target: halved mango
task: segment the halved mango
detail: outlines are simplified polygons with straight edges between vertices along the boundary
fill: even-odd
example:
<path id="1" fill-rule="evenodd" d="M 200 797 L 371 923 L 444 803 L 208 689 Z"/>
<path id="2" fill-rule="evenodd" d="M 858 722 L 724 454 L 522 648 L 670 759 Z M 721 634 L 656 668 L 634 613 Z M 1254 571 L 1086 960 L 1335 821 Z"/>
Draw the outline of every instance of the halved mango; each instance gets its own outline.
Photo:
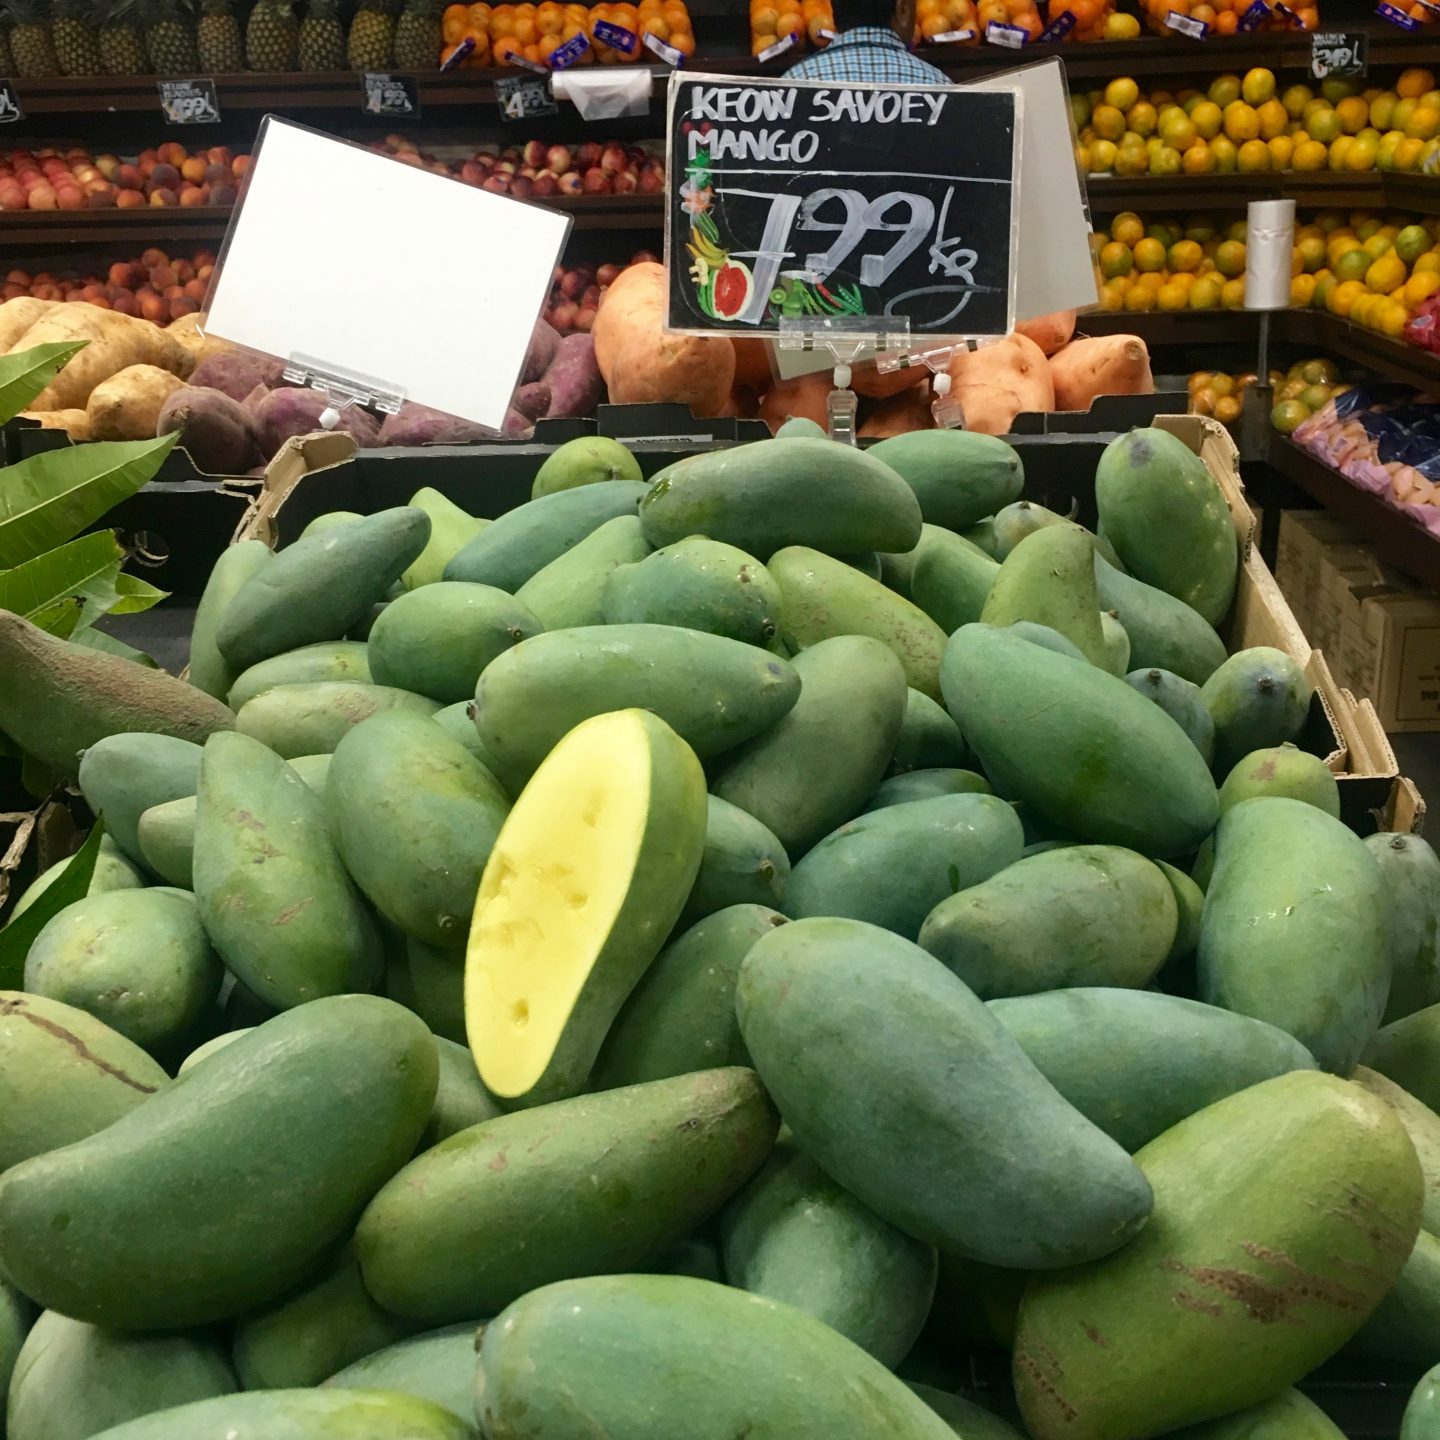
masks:
<path id="1" fill-rule="evenodd" d="M 481 1078 L 490 1091 L 510 1103 L 531 1105 L 579 1094 L 618 1010 L 671 931 L 693 886 L 703 850 L 707 808 L 705 776 L 695 753 L 669 726 L 648 711 L 632 709 L 599 715 L 577 725 L 555 747 L 518 798 L 497 838 L 480 883 L 467 949 L 465 999 L 467 1035 Z"/>

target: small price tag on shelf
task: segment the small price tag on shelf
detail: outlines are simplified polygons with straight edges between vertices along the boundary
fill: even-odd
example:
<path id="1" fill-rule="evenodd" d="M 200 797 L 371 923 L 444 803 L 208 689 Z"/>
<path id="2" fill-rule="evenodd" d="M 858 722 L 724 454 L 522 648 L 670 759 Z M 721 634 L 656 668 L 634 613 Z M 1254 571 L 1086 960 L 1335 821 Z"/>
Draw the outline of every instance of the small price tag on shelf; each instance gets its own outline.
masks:
<path id="1" fill-rule="evenodd" d="M 797 32 L 792 32 L 761 51 L 756 57 L 759 62 L 764 63 L 780 56 L 796 46 L 799 42 L 799 36 Z"/>
<path id="2" fill-rule="evenodd" d="M 1172 10 L 1167 13 L 1165 24 L 1178 33 L 1195 40 L 1204 40 L 1208 34 L 1208 25 L 1204 22 Z"/>
<path id="3" fill-rule="evenodd" d="M 582 33 L 574 37 L 557 48 L 550 56 L 552 69 L 560 70 L 569 69 L 579 62 L 590 47 L 587 37 Z"/>
<path id="4" fill-rule="evenodd" d="M 629 29 L 607 21 L 597 20 L 592 27 L 595 39 L 626 55 L 634 54 L 638 47 L 638 35 Z"/>
<path id="5" fill-rule="evenodd" d="M 1314 79 L 1322 80 L 1329 76 L 1347 76 L 1362 77 L 1367 74 L 1368 36 L 1363 32 L 1315 32 L 1311 37 L 1310 72 Z"/>
<path id="6" fill-rule="evenodd" d="M 683 52 L 652 34 L 647 33 L 643 38 L 645 46 L 663 61 L 673 68 L 679 68 L 683 67 L 685 59 Z"/>
<path id="7" fill-rule="evenodd" d="M 1406 31 L 1415 32 L 1420 29 L 1420 22 L 1400 9 L 1383 1 L 1376 6 L 1375 13 L 1383 19 Z"/>
<path id="8" fill-rule="evenodd" d="M 476 42 L 473 36 L 468 36 L 455 46 L 451 53 L 439 66 L 439 73 L 443 74 L 459 67 L 463 61 L 469 58 L 474 52 L 476 48 Z"/>
<path id="9" fill-rule="evenodd" d="M 1248 33 L 1256 30 L 1270 18 L 1272 12 L 1265 0 L 1255 0 L 1241 14 L 1237 23 L 1237 29 L 1242 32 Z"/>
<path id="10" fill-rule="evenodd" d="M 537 117 L 558 114 L 559 108 L 554 99 L 548 75 L 540 76 L 526 74 L 512 77 L 498 77 L 495 82 L 497 98 L 502 119 L 508 121 L 523 121 Z"/>
<path id="11" fill-rule="evenodd" d="M 1039 43 L 1053 43 L 1065 40 L 1074 29 L 1077 22 L 1074 12 L 1067 9 L 1061 12 L 1046 28 L 1039 37 Z"/>
<path id="12" fill-rule="evenodd" d="M 819 33 L 821 38 L 827 43 L 833 42 L 839 38 L 838 32 L 829 29 L 821 28 Z M 936 37 L 938 41 L 945 37 Z M 946 32 L 952 34 L 958 32 Z"/>
<path id="13" fill-rule="evenodd" d="M 24 118 L 24 112 L 12 81 L 0 78 L 0 124 L 16 123 Z"/>
<path id="14" fill-rule="evenodd" d="M 1024 28 L 1006 23 L 993 21 L 986 25 L 984 36 L 987 43 L 1007 48 L 1020 49 L 1029 42 L 1029 34 Z"/>
<path id="15" fill-rule="evenodd" d="M 158 84 L 161 106 L 166 122 L 173 125 L 218 123 L 221 118 L 214 80 L 207 78 L 173 80 L 161 79 Z"/>
<path id="16" fill-rule="evenodd" d="M 362 77 L 364 98 L 362 110 L 366 115 L 414 118 L 420 115 L 420 104 L 417 78 L 410 76 L 366 72 Z"/>
<path id="17" fill-rule="evenodd" d="M 933 37 L 930 43 L 937 45 L 956 44 L 963 44 L 976 38 L 976 31 L 971 28 L 965 28 L 943 32 Z"/>

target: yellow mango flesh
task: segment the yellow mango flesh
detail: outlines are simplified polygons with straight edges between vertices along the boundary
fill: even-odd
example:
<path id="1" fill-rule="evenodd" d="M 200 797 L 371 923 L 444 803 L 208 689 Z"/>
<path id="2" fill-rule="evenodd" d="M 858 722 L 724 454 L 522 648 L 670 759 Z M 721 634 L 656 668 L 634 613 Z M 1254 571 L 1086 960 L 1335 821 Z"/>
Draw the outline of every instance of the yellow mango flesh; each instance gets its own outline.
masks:
<path id="1" fill-rule="evenodd" d="M 484 1084 L 499 1097 L 514 1097 L 530 1091 L 543 1074 L 629 893 L 646 832 L 651 796 L 650 739 L 636 711 L 600 715 L 576 727 L 550 753 L 512 808 L 488 861 L 477 896 L 467 950 L 465 1008 L 468 1040 Z"/>

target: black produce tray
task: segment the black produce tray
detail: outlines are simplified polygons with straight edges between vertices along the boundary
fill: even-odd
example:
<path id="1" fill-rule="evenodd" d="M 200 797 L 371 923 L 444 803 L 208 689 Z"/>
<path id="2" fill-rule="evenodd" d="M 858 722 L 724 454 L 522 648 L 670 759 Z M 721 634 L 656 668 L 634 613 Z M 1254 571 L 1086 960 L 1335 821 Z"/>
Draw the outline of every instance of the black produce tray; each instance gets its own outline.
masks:
<path id="1" fill-rule="evenodd" d="M 1016 416 L 1008 439 L 1013 445 L 1015 436 L 1035 434 L 1064 434 L 1068 435 L 1123 432 L 1152 424 L 1154 416 L 1162 414 L 1185 414 L 1188 410 L 1188 391 L 1162 388 L 1153 393 L 1138 395 L 1104 395 L 1097 397 L 1088 411 L 1022 412 Z"/>

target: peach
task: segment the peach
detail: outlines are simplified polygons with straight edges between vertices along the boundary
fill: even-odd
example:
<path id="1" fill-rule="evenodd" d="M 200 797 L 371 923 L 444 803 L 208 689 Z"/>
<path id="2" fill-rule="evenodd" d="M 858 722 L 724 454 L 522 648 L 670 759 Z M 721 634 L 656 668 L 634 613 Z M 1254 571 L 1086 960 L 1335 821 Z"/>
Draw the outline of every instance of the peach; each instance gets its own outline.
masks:
<path id="1" fill-rule="evenodd" d="M 149 205 L 156 207 L 166 208 L 178 206 L 179 201 L 177 191 L 164 187 L 152 188 L 149 194 Z"/>
<path id="2" fill-rule="evenodd" d="M 116 155 L 106 153 L 96 157 L 95 165 L 107 179 L 115 180 L 123 167 L 122 163 Z"/>
<path id="3" fill-rule="evenodd" d="M 207 202 L 212 206 L 223 207 L 233 206 L 238 200 L 238 192 L 234 187 L 222 184 L 211 187 Z"/>
<path id="4" fill-rule="evenodd" d="M 588 332 L 592 330 L 597 309 L 583 305 L 577 313 L 574 324 L 576 330 L 582 332 Z"/>
<path id="5" fill-rule="evenodd" d="M 140 315 L 156 324 L 165 323 L 170 318 L 169 305 L 157 295 L 150 294 L 140 299 Z"/>
<path id="6" fill-rule="evenodd" d="M 147 271 L 159 266 L 169 264 L 169 256 L 162 250 L 157 247 L 151 247 L 143 251 L 139 261 L 140 266 Z"/>
<path id="7" fill-rule="evenodd" d="M 208 163 L 196 155 L 186 159 L 179 167 L 180 173 L 183 179 L 197 185 L 205 180 Z"/>
<path id="8" fill-rule="evenodd" d="M 158 147 L 156 152 L 158 160 L 176 169 L 180 168 L 188 157 L 188 152 L 185 147 L 177 142 L 164 142 Z"/>
<path id="9" fill-rule="evenodd" d="M 586 141 L 579 146 L 575 153 L 575 167 L 582 170 L 599 164 L 602 153 L 602 148 L 598 143 L 591 141 Z"/>
<path id="10" fill-rule="evenodd" d="M 198 302 L 204 302 L 208 288 L 206 282 L 192 278 L 184 283 L 183 290 L 185 295 Z"/>
<path id="11" fill-rule="evenodd" d="M 228 146 L 214 146 L 204 153 L 211 164 L 224 166 L 228 169 L 232 164 L 234 157 L 234 153 Z"/>
<path id="12" fill-rule="evenodd" d="M 558 185 L 559 193 L 566 195 L 577 195 L 583 193 L 584 187 L 582 179 L 578 171 L 573 170 L 558 176 Z"/>
<path id="13" fill-rule="evenodd" d="M 598 164 L 600 169 L 607 175 L 613 176 L 629 168 L 629 157 L 625 149 L 617 144 L 611 144 L 606 146 L 601 155 Z"/>
<path id="14" fill-rule="evenodd" d="M 558 175 L 564 173 L 573 167 L 575 163 L 574 157 L 569 147 L 559 144 L 549 146 L 544 159 L 544 167 Z"/>
<path id="15" fill-rule="evenodd" d="M 144 176 L 134 165 L 122 164 L 119 168 L 114 178 L 117 185 L 124 189 L 141 190 L 144 184 Z"/>
<path id="16" fill-rule="evenodd" d="M 198 312 L 199 308 L 198 302 L 189 296 L 181 295 L 169 300 L 169 315 L 172 320 L 177 320 L 185 315 Z"/>
<path id="17" fill-rule="evenodd" d="M 249 171 L 252 161 L 252 156 L 245 154 L 235 156 L 231 166 L 233 174 L 237 177 L 242 177 Z"/>
<path id="18" fill-rule="evenodd" d="M 229 166 L 213 162 L 204 166 L 202 180 L 210 185 L 231 183 L 232 173 Z"/>
<path id="19" fill-rule="evenodd" d="M 599 194 L 610 193 L 612 189 L 611 176 L 602 169 L 598 168 L 591 168 L 585 172 L 582 182 L 583 191 L 587 194 Z"/>
<path id="20" fill-rule="evenodd" d="M 503 194 L 509 193 L 511 186 L 511 179 L 510 174 L 498 170 L 485 179 L 481 188 L 490 192 Z"/>
<path id="21" fill-rule="evenodd" d="M 656 194 L 663 191 L 665 183 L 663 171 L 648 166 L 640 172 L 637 182 L 638 192 L 644 194 Z"/>
<path id="22" fill-rule="evenodd" d="M 612 263 L 607 263 L 600 266 L 596 275 L 597 283 L 602 289 L 612 284 L 621 272 L 621 267 Z"/>
<path id="23" fill-rule="evenodd" d="M 103 188 L 87 188 L 85 196 L 85 203 L 87 208 L 94 209 L 115 208 L 118 192 L 108 185 L 104 185 Z"/>
<path id="24" fill-rule="evenodd" d="M 638 177 L 634 172 L 629 170 L 618 173 L 612 177 L 612 187 L 615 194 L 635 193 L 638 188 Z"/>
<path id="25" fill-rule="evenodd" d="M 564 301 L 553 308 L 552 325 L 558 330 L 565 332 L 574 328 L 575 320 L 578 313 L 578 307 L 570 301 Z"/>
<path id="26" fill-rule="evenodd" d="M 146 205 L 145 195 L 139 189 L 122 189 L 117 192 L 116 199 L 117 208 L 134 208 Z"/>
<path id="27" fill-rule="evenodd" d="M 34 186 L 29 192 L 28 198 L 29 208 L 36 210 L 53 210 L 57 208 L 57 199 L 55 191 L 50 185 L 41 183 Z"/>
<path id="28" fill-rule="evenodd" d="M 163 291 L 169 287 L 178 283 L 174 268 L 169 264 L 153 267 L 149 273 L 149 283 L 158 291 Z"/>
<path id="29" fill-rule="evenodd" d="M 473 161 L 467 161 L 462 165 L 459 177 L 464 183 L 474 186 L 480 186 L 488 173 L 486 168 Z"/>
<path id="30" fill-rule="evenodd" d="M 548 172 L 541 172 L 534 180 L 532 186 L 532 195 L 537 198 L 549 197 L 558 193 L 558 177 Z"/>
<path id="31" fill-rule="evenodd" d="M 138 303 L 133 295 L 123 293 L 112 298 L 111 308 L 117 312 L 133 316 L 138 315 L 139 311 Z"/>
<path id="32" fill-rule="evenodd" d="M 181 259 L 173 262 L 171 267 L 175 274 L 178 283 L 184 284 L 195 278 L 195 267 L 192 261 Z"/>
<path id="33" fill-rule="evenodd" d="M 522 162 L 534 169 L 544 168 L 547 163 L 547 158 L 550 149 L 545 142 L 537 139 L 527 142 L 521 153 Z"/>

